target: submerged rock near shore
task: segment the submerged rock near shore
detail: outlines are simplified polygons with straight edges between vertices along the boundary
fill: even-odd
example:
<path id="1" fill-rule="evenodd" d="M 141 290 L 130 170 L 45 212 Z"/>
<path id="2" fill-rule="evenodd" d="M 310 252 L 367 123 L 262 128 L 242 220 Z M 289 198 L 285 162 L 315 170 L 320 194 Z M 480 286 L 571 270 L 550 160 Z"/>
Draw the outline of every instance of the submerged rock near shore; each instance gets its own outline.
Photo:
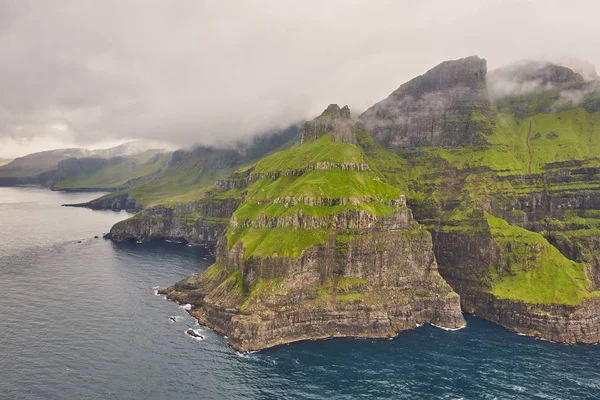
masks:
<path id="1" fill-rule="evenodd" d="M 414 220 L 399 189 L 384 182 L 384 177 L 372 169 L 364 149 L 357 145 L 360 134 L 349 117 L 336 106 L 330 106 L 325 114 L 306 126 L 308 133 L 301 135 L 301 143 L 289 150 L 269 156 L 244 171 L 245 182 L 234 176 L 229 190 L 242 191 L 244 200 L 232 215 L 225 233 L 219 238 L 216 263 L 202 274 L 193 276 L 163 291 L 170 299 L 194 305 L 191 312 L 201 323 L 227 335 L 233 347 L 242 351 L 256 350 L 301 340 L 334 337 L 391 337 L 402 331 L 426 322 L 449 328 L 458 328 L 465 324 L 460 309 L 459 297 L 440 276 L 432 249 L 431 234 Z M 336 127 L 342 127 L 343 132 L 336 132 Z"/>

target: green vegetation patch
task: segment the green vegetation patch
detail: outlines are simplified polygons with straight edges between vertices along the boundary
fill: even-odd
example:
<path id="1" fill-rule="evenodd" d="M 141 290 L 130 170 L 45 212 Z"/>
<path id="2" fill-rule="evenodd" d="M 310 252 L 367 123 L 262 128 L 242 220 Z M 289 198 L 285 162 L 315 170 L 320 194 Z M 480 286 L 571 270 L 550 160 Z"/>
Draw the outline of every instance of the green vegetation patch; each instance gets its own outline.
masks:
<path id="1" fill-rule="evenodd" d="M 591 283 L 585 275 L 585 265 L 569 260 L 564 256 L 541 235 L 509 224 L 502 219 L 486 214 L 487 219 L 493 239 L 502 250 L 506 263 L 506 271 L 493 282 L 491 293 L 500 298 L 505 299 L 518 300 L 533 304 L 555 304 L 576 305 L 592 295 L 588 290 Z"/>
<path id="2" fill-rule="evenodd" d="M 275 228 L 247 228 L 235 230 L 230 228 L 227 232 L 228 241 L 228 245 L 230 249 L 239 242 L 243 243 L 246 258 L 253 256 L 264 257 L 274 256 L 285 257 L 289 257 L 295 259 L 301 255 L 302 251 L 313 245 L 325 243 L 329 234 L 329 230 L 321 229 L 308 229 L 288 227 L 279 227 Z"/>
<path id="3" fill-rule="evenodd" d="M 287 150 L 275 153 L 258 161 L 253 173 L 265 173 L 282 171 L 299 170 L 304 169 L 310 165 L 319 162 L 329 162 L 342 164 L 346 163 L 359 164 L 364 163 L 363 155 L 359 147 L 354 145 L 342 142 L 332 142 L 330 134 L 326 134 L 313 141 L 307 142 L 301 145 L 297 145 Z"/>
<path id="4" fill-rule="evenodd" d="M 385 202 L 395 199 L 399 199 L 401 193 L 399 189 L 386 183 L 370 171 L 345 170 L 341 169 L 332 169 L 328 170 L 314 170 L 299 176 L 282 176 L 274 180 L 267 178 L 263 178 L 254 183 L 248 190 L 247 200 L 258 203 L 293 197 L 297 198 L 330 199 L 358 199 L 366 201 L 370 199 Z"/>
<path id="5" fill-rule="evenodd" d="M 147 157 L 142 158 L 143 154 L 137 159 L 125 158 L 121 161 L 91 173 L 83 174 L 69 178 L 56 185 L 57 188 L 65 189 L 72 188 L 118 188 L 133 180 L 149 176 L 156 173 L 167 164 L 170 158 L 170 153 L 157 157 L 153 160 L 146 160 Z"/>

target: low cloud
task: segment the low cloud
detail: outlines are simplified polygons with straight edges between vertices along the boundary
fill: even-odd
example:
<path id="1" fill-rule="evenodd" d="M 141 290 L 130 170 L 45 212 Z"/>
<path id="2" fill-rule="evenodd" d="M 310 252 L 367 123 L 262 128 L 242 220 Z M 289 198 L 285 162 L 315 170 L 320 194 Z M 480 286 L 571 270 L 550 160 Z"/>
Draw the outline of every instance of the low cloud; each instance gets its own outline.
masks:
<path id="1" fill-rule="evenodd" d="M 366 0 L 285 2 L 274 0 L 255 2 L 227 2 L 211 0 L 165 2 L 157 0 L 57 1 L 0 0 L 0 156 L 14 156 L 51 147 L 90 146 L 103 142 L 143 139 L 167 140 L 174 145 L 223 144 L 316 116 L 330 103 L 348 104 L 356 115 L 389 94 L 400 85 L 442 61 L 475 54 L 487 58 L 491 69 L 524 58 L 571 55 L 600 63 L 595 16 L 600 13 L 600 4 L 591 0 L 578 7 L 565 7 L 562 1 L 547 1 L 542 8 L 535 2 L 493 0 L 485 3 L 466 1 L 374 2 Z"/>

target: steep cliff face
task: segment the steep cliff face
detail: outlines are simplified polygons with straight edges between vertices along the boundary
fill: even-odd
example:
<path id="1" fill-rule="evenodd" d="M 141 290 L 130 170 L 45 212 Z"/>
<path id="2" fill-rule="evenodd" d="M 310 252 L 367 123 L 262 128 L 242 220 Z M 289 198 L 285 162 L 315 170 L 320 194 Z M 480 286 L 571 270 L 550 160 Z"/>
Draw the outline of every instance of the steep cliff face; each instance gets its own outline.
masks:
<path id="1" fill-rule="evenodd" d="M 357 129 L 347 113 L 331 105 L 322 116 L 308 125 L 295 147 L 265 158 L 241 173 L 248 174 L 241 179 L 237 175 L 219 185 L 227 191 L 242 191 L 243 202 L 233 213 L 224 235 L 219 238 L 216 263 L 201 275 L 193 276 L 164 291 L 170 299 L 193 304 L 192 312 L 201 322 L 227 335 L 233 347 L 243 351 L 260 349 L 294 341 L 317 338 L 350 336 L 389 337 L 426 321 L 453 329 L 464 325 L 457 295 L 438 273 L 430 234 L 414 220 L 398 188 L 386 183 L 382 174 L 372 169 L 364 149 L 358 145 Z M 326 125 L 332 132 L 321 132 Z"/>
<path id="2" fill-rule="evenodd" d="M 594 84 L 585 82 L 579 75 L 565 67 L 537 64 L 528 70 L 494 74 L 487 80 L 497 83 L 506 78 L 512 81 L 503 94 L 495 98 L 492 131 L 482 145 L 451 148 L 433 147 L 398 152 L 407 160 L 410 176 L 407 181 L 409 203 L 418 221 L 426 225 L 433 235 L 434 249 L 442 275 L 460 295 L 463 308 L 515 331 L 563 342 L 600 342 L 597 326 L 600 304 L 597 299 L 599 226 L 598 144 L 599 114 L 583 107 L 597 96 Z M 487 88 L 499 93 L 498 88 Z"/>
<path id="3" fill-rule="evenodd" d="M 386 99 L 374 105 L 359 117 L 364 129 L 372 134 L 378 143 L 394 148 L 411 148 L 427 146 L 455 147 L 469 145 L 477 145 L 486 143 L 486 136 L 491 133 L 491 121 L 493 114 L 485 86 L 485 81 L 487 69 L 485 60 L 477 57 L 469 57 L 463 59 L 445 62 L 404 84 Z"/>
<path id="4" fill-rule="evenodd" d="M 240 199 L 236 197 L 221 196 L 218 192 L 207 192 L 204 198 L 193 202 L 185 203 L 177 203 L 170 205 L 159 205 L 143 210 L 131 218 L 120 222 L 114 225 L 105 237 L 117 241 L 141 241 L 148 242 L 153 240 L 166 239 L 184 241 L 192 245 L 215 247 L 218 238 L 229 222 L 229 218 L 240 203 Z"/>
<path id="5" fill-rule="evenodd" d="M 474 57 L 445 63 L 406 84 L 363 114 L 355 125 L 348 109 L 332 105 L 318 118 L 306 123 L 296 146 L 260 160 L 219 181 L 193 204 L 151 209 L 114 227 L 114 239 L 183 238 L 194 244 L 217 245 L 217 262 L 201 275 L 191 277 L 164 291 L 172 299 L 195 305 L 191 313 L 203 323 L 225 333 L 237 349 L 250 350 L 308 338 L 344 336 L 387 336 L 425 321 L 454 328 L 461 325 L 457 296 L 444 280 L 459 294 L 462 308 L 518 332 L 562 342 L 599 342 L 600 310 L 600 87 L 567 68 L 543 63 L 525 69 L 486 74 L 485 60 Z M 188 214 L 187 224 L 177 219 Z"/>

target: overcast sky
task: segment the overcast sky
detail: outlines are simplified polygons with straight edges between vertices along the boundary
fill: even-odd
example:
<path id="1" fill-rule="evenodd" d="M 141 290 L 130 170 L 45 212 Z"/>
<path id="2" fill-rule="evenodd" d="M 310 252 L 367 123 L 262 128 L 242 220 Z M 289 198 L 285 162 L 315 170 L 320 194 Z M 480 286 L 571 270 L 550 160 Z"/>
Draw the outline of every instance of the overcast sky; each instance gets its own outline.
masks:
<path id="1" fill-rule="evenodd" d="M 144 138 L 166 140 L 178 146 L 218 143 L 315 116 L 330 103 L 348 104 L 353 111 L 361 111 L 385 97 L 402 83 L 445 60 L 475 55 L 487 58 L 489 69 L 526 58 L 578 57 L 600 65 L 600 1 L 404 1 L 350 0 L 332 1 L 238 0 L 192 1 L 136 0 L 101 1 L 67 0 L 0 0 L 0 157 L 12 157 L 55 147 L 111 145 L 125 139 Z"/>

